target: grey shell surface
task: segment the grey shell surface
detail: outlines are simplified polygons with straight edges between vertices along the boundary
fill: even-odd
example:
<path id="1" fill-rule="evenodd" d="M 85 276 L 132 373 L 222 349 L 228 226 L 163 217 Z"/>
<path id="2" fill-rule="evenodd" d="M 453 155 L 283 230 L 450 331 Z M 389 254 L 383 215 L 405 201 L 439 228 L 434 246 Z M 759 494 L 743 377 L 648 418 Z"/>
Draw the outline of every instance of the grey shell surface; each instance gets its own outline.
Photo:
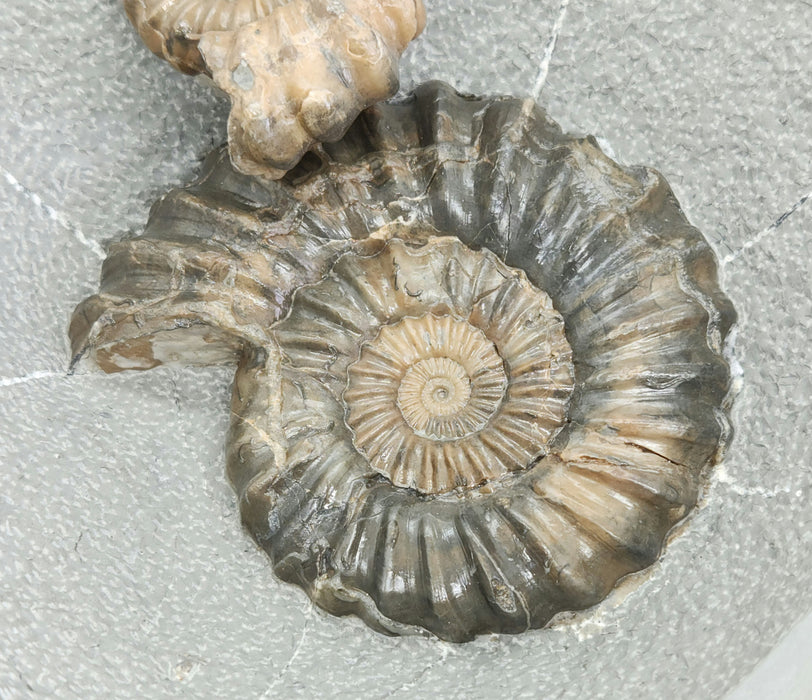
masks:
<path id="1" fill-rule="evenodd" d="M 355 614 L 380 631 L 399 633 L 424 629 L 446 640 L 464 641 L 487 632 L 514 633 L 546 625 L 557 613 L 588 608 L 603 599 L 621 578 L 654 563 L 671 529 L 695 507 L 707 475 L 728 441 L 729 370 L 722 349 L 736 313 L 718 287 L 714 255 L 701 234 L 689 225 L 664 179 L 649 168 L 619 166 L 602 153 L 593 139 L 567 136 L 534 104 L 513 98 L 464 97 L 442 83 L 428 83 L 403 100 L 364 111 L 343 139 L 304 161 L 279 182 L 235 172 L 224 148 L 211 154 L 198 181 L 157 201 L 144 234 L 113 244 L 103 269 L 100 293 L 76 308 L 70 331 L 75 357 L 90 356 L 105 370 L 146 369 L 162 363 L 237 363 L 227 466 L 247 529 L 270 556 L 277 575 L 304 588 L 318 605 L 334 614 Z M 424 417 L 414 397 L 450 377 L 439 395 L 444 402 L 460 386 L 487 408 L 453 424 Z M 393 386 L 377 389 L 369 369 L 380 357 L 401 364 L 382 373 Z M 433 439 L 444 442 L 435 459 L 408 459 L 415 445 L 430 446 Z M 363 422 L 391 399 L 395 408 L 384 428 Z M 466 443 L 510 413 L 501 437 Z M 435 351 L 454 334 L 467 338 L 463 351 Z M 482 358 L 481 381 L 468 371 L 470 357 Z M 539 391 L 530 404 L 516 386 Z M 395 340 L 426 337 L 425 345 Z M 409 358 L 393 357 L 397 345 Z"/>

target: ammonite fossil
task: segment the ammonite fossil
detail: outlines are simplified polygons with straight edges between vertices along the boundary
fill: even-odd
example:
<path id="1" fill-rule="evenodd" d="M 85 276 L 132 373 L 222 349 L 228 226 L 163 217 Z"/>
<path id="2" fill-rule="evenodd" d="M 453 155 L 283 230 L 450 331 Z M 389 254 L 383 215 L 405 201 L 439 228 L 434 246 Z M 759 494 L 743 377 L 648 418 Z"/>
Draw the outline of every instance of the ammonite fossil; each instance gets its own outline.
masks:
<path id="1" fill-rule="evenodd" d="M 735 312 L 717 285 L 715 258 L 699 231 L 689 225 L 663 178 L 648 168 L 619 166 L 602 153 L 593 139 L 564 135 L 539 107 L 521 99 L 462 96 L 443 84 L 431 82 L 400 102 L 378 105 L 364 112 L 342 140 L 307 158 L 281 181 L 249 177 L 234 170 L 224 149 L 212 153 L 198 182 L 165 195 L 154 207 L 144 234 L 113 244 L 103 270 L 101 292 L 78 306 L 70 330 L 76 356 L 89 355 L 105 370 L 146 369 L 165 362 L 237 362 L 227 467 L 247 528 L 270 556 L 277 575 L 304 588 L 318 605 L 335 614 L 354 613 L 379 630 L 396 633 L 423 628 L 446 640 L 463 641 L 485 632 L 516 632 L 545 625 L 559 612 L 583 609 L 600 601 L 621 578 L 656 561 L 668 532 L 694 508 L 708 472 L 727 442 L 729 370 L 722 349 Z"/>
<path id="2" fill-rule="evenodd" d="M 315 144 L 339 139 L 363 108 L 395 94 L 398 88 L 398 65 L 400 54 L 425 26 L 425 11 L 421 0 L 124 0 L 125 10 L 149 49 L 185 73 L 205 73 L 233 99 L 228 128 L 231 157 L 240 172 L 280 178 Z"/>

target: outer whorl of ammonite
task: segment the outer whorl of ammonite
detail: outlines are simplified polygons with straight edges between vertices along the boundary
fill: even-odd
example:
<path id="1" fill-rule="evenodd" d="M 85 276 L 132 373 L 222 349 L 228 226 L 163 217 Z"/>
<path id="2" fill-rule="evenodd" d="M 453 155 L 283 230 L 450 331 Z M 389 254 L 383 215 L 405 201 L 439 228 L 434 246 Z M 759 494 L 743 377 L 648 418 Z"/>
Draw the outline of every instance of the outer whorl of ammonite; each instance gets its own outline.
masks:
<path id="1" fill-rule="evenodd" d="M 425 629 L 447 640 L 462 641 L 487 632 L 517 632 L 545 625 L 560 612 L 584 609 L 602 600 L 621 578 L 655 562 L 671 530 L 696 506 L 710 470 L 729 440 L 729 370 L 723 350 L 736 313 L 718 286 L 714 254 L 700 233 L 688 223 L 663 178 L 647 168 L 619 166 L 602 153 L 593 139 L 566 136 L 539 108 L 519 99 L 466 97 L 433 82 L 399 103 L 377 105 L 362 114 L 341 141 L 325 147 L 320 163 L 303 163 L 281 181 L 237 173 L 223 148 L 211 156 L 199 181 L 160 199 L 143 234 L 114 244 L 103 269 L 100 293 L 79 305 L 70 328 L 75 356 L 91 356 L 107 371 L 148 368 L 166 362 L 237 362 L 227 466 L 246 526 L 269 555 L 278 576 L 303 587 L 318 605 L 336 614 L 357 614 L 375 628 L 392 634 Z M 429 475 L 424 458 L 406 459 L 428 444 L 457 454 Z M 515 440 L 487 443 L 488 457 L 478 450 L 495 429 Z"/>
<path id="2" fill-rule="evenodd" d="M 283 366 L 324 378 L 327 373 L 343 405 L 356 449 L 393 484 L 427 493 L 442 493 L 457 487 L 471 487 L 527 466 L 546 452 L 545 446 L 563 424 L 573 383 L 571 352 L 563 333 L 563 322 L 547 295 L 530 285 L 523 273 L 504 266 L 490 251 L 474 252 L 453 238 L 439 238 L 419 248 L 410 247 L 401 241 L 391 241 L 381 252 L 369 257 L 346 254 L 322 282 L 297 293 L 288 318 L 277 326 L 274 334 L 284 358 Z"/>
<path id="3" fill-rule="evenodd" d="M 420 34 L 426 22 L 422 0 L 123 0 L 127 14 L 149 48 L 184 73 L 206 73 L 233 101 L 228 127 L 230 154 L 237 168 L 246 173 L 280 179 L 315 144 L 339 139 L 362 109 L 397 92 L 399 57 L 410 41 Z"/>

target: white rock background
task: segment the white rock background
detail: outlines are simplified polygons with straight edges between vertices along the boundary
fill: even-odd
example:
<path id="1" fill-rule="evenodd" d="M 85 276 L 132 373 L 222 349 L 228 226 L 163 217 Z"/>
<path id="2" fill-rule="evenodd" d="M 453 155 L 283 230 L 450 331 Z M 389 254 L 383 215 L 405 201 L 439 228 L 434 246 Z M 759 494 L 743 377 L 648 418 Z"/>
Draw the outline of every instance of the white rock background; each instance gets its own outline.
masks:
<path id="1" fill-rule="evenodd" d="M 737 352 L 744 374 L 735 412 L 737 437 L 703 507 L 638 589 L 609 600 L 580 624 L 452 646 L 423 638 L 382 638 L 354 619 L 334 619 L 313 610 L 303 592 L 275 580 L 266 559 L 241 528 L 233 496 L 223 474 L 231 369 L 157 370 L 108 376 L 88 372 L 67 377 L 66 325 L 73 306 L 96 288 L 104 242 L 142 226 L 157 195 L 194 177 L 203 156 L 224 138 L 227 107 L 205 87 L 159 62 L 137 41 L 117 0 L 4 0 L 0 30 L 0 349 L 0 697 L 120 698 L 311 697 L 359 698 L 718 698 L 739 685 L 736 698 L 753 697 L 747 687 L 783 688 L 781 697 L 810 697 L 810 675 L 787 675 L 793 657 L 812 655 L 808 633 L 773 655 L 752 680 L 745 677 L 812 607 L 812 442 L 809 423 L 812 388 L 812 287 L 809 257 L 812 222 L 812 5 L 804 0 L 761 2 L 675 0 L 644 4 L 636 0 L 428 0 L 429 27 L 404 58 L 403 87 L 438 77 L 470 92 L 530 94 L 536 85 L 551 116 L 571 131 L 595 133 L 621 162 L 650 164 L 666 175 L 692 222 L 703 230 L 720 255 L 724 286 L 741 313 Z"/>

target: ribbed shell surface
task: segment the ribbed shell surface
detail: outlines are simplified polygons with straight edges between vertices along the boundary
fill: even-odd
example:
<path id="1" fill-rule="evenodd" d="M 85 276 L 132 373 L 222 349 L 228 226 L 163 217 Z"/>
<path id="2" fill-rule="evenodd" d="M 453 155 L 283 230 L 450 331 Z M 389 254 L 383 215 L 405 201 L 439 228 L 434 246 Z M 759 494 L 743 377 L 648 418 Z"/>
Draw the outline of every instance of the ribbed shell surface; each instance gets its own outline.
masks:
<path id="1" fill-rule="evenodd" d="M 602 600 L 621 578 L 656 561 L 669 531 L 694 508 L 708 472 L 728 442 L 729 369 L 722 351 L 736 312 L 718 288 L 715 259 L 705 239 L 687 221 L 663 177 L 648 168 L 619 166 L 602 153 L 593 139 L 567 136 L 536 105 L 517 99 L 462 96 L 444 84 L 430 82 L 399 103 L 379 105 L 363 113 L 344 138 L 276 183 L 236 173 L 222 148 L 211 156 L 198 183 L 165 196 L 154 208 L 145 235 L 114 244 L 103 272 L 102 291 L 78 307 L 71 330 L 75 355 L 90 354 L 106 370 L 145 368 L 168 361 L 239 361 L 232 403 L 233 419 L 228 445 L 228 469 L 248 529 L 270 556 L 278 576 L 302 586 L 319 606 L 336 614 L 355 613 L 377 629 L 397 633 L 423 628 L 446 640 L 463 641 L 486 632 L 517 632 L 546 625 L 556 613 L 586 608 Z M 397 486 L 371 466 L 355 445 L 340 394 L 314 373 L 291 373 L 275 336 L 301 289 L 326 279 L 337 260 L 377 254 L 391 238 L 415 247 L 448 235 L 474 250 L 488 250 L 549 297 L 563 322 L 575 376 L 564 425 L 537 459 L 477 485 L 434 494 Z"/>

